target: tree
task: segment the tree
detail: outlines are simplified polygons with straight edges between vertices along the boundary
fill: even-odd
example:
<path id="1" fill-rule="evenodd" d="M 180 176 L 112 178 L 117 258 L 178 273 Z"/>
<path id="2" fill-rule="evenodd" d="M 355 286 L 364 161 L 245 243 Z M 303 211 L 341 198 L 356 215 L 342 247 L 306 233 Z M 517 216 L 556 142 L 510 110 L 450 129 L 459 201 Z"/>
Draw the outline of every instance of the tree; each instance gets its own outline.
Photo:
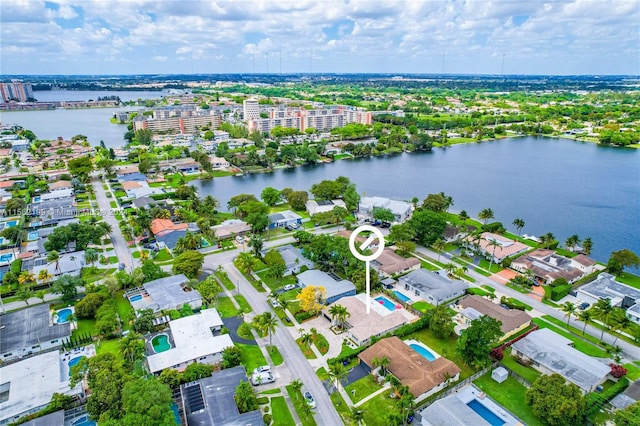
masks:
<path id="1" fill-rule="evenodd" d="M 337 388 L 339 383 L 341 383 L 348 375 L 349 371 L 341 362 L 329 363 L 329 369 L 328 374 L 330 379 L 334 384 Z"/>
<path id="2" fill-rule="evenodd" d="M 98 252 L 94 249 L 89 249 L 85 250 L 84 258 L 86 263 L 92 265 L 97 261 L 98 261 L 99 256 Z"/>
<path id="3" fill-rule="evenodd" d="M 204 259 L 204 255 L 196 251 L 190 250 L 185 251 L 175 258 L 172 270 L 174 274 L 183 274 L 190 278 L 194 278 L 198 276 L 201 271 Z"/>
<path id="4" fill-rule="evenodd" d="M 24 285 L 35 282 L 35 278 L 34 274 L 30 271 L 29 270 L 25 270 L 20 273 L 18 277 L 18 282 L 21 286 Z"/>
<path id="5" fill-rule="evenodd" d="M 96 162 L 96 167 L 104 171 L 105 174 L 111 174 L 116 163 L 115 160 L 108 158 L 101 158 L 100 160 Z"/>
<path id="6" fill-rule="evenodd" d="M 348 211 L 352 212 L 357 210 L 360 202 L 361 198 L 356 189 L 356 185 L 351 184 L 347 186 L 344 192 L 343 199 L 347 207 Z"/>
<path id="7" fill-rule="evenodd" d="M 168 386 L 172 389 L 176 389 L 179 387 L 181 378 L 181 373 L 173 369 L 169 368 L 162 371 L 158 377 L 158 380 L 162 383 Z"/>
<path id="8" fill-rule="evenodd" d="M 95 318 L 97 311 L 107 298 L 107 295 L 102 292 L 95 292 L 85 295 L 81 300 L 76 303 L 75 308 L 75 314 L 78 319 L 91 319 Z"/>
<path id="9" fill-rule="evenodd" d="M 614 307 L 613 307 L 609 298 L 604 299 L 599 299 L 596 303 L 593 308 L 594 313 L 596 318 L 600 320 L 606 325 L 608 326 Z M 603 327 L 600 340 L 603 341 L 604 329 Z"/>
<path id="10" fill-rule="evenodd" d="M 310 285 L 303 288 L 301 292 L 296 296 L 296 299 L 300 300 L 300 307 L 303 311 L 308 312 L 313 314 L 317 312 L 321 309 L 323 304 L 327 297 L 327 294 L 325 288 L 321 286 L 316 286 Z"/>
<path id="11" fill-rule="evenodd" d="M 77 158 L 67 161 L 67 167 L 72 176 L 77 177 L 82 182 L 87 182 L 89 175 L 93 170 L 93 159 L 89 156 L 85 156 Z"/>
<path id="12" fill-rule="evenodd" d="M 221 291 L 222 293 L 222 288 L 218 282 L 213 275 L 209 275 L 206 279 L 199 283 L 197 288 L 202 297 L 205 301 L 207 305 L 217 301 L 219 295 Z"/>
<path id="13" fill-rule="evenodd" d="M 274 206 L 282 201 L 282 196 L 280 191 L 272 187 L 266 187 L 261 193 L 261 198 L 266 205 L 270 206 Z"/>
<path id="14" fill-rule="evenodd" d="M 329 313 L 333 322 L 334 320 L 343 331 L 346 325 L 346 320 L 352 315 L 348 312 L 347 308 L 339 304 L 335 304 L 329 309 Z"/>
<path id="15" fill-rule="evenodd" d="M 342 191 L 347 188 L 342 188 L 341 184 L 337 181 L 328 180 L 324 180 L 319 183 L 312 185 L 310 191 L 314 196 L 317 201 L 323 201 L 332 200 L 338 198 L 342 196 Z"/>
<path id="16" fill-rule="evenodd" d="M 376 220 L 380 221 L 381 222 L 391 223 L 395 221 L 395 216 L 391 210 L 389 209 L 384 208 L 374 207 L 372 213 L 372 217 Z"/>
<path id="17" fill-rule="evenodd" d="M 488 241 L 487 248 L 492 247 L 493 247 L 492 252 L 490 259 L 489 273 L 490 272 L 492 272 L 491 267 L 492 269 L 492 264 L 495 258 L 495 252 L 496 248 L 501 247 L 501 245 L 497 240 L 493 239 L 488 239 Z"/>
<path id="18" fill-rule="evenodd" d="M 305 209 L 306 203 L 309 199 L 307 191 L 294 191 L 288 194 L 287 200 L 292 209 L 300 211 Z"/>
<path id="19" fill-rule="evenodd" d="M 502 335 L 501 327 L 502 323 L 495 319 L 488 316 L 483 316 L 472 321 L 470 327 L 462 331 L 457 343 L 457 348 L 463 359 L 467 364 L 475 368 L 481 368 L 487 366 L 490 362 L 490 350 Z"/>
<path id="20" fill-rule="evenodd" d="M 613 274 L 620 277 L 623 273 L 625 268 L 633 267 L 637 268 L 640 267 L 640 258 L 636 254 L 631 251 L 627 249 L 624 249 L 611 253 L 607 266 L 608 270 Z"/>
<path id="21" fill-rule="evenodd" d="M 616 426 L 640 426 L 640 402 L 636 402 L 621 410 L 616 410 L 614 416 L 614 422 Z"/>
<path id="22" fill-rule="evenodd" d="M 565 312 L 565 316 L 567 319 L 567 326 L 569 326 L 569 323 L 572 315 L 574 315 L 577 309 L 576 305 L 573 303 L 569 302 L 565 302 L 565 303 L 562 307 L 562 311 Z"/>
<path id="23" fill-rule="evenodd" d="M 145 342 L 141 337 L 141 335 L 135 333 L 131 333 L 119 341 L 119 346 L 120 352 L 123 356 L 125 361 L 125 367 L 132 372 L 138 362 L 144 359 L 145 346 Z"/>
<path id="24" fill-rule="evenodd" d="M 264 242 L 261 236 L 257 235 L 252 235 L 249 241 L 248 245 L 252 250 L 253 255 L 257 258 L 261 257 L 261 253 L 264 243 Z"/>
<path id="25" fill-rule="evenodd" d="M 407 256 L 414 252 L 417 246 L 415 242 L 409 241 L 399 241 L 395 244 L 398 249 L 399 254 L 403 256 Z"/>
<path id="26" fill-rule="evenodd" d="M 134 331 L 141 334 L 145 334 L 153 331 L 154 329 L 153 321 L 155 320 L 155 315 L 152 309 L 143 309 L 137 311 L 136 316 L 133 322 L 132 327 Z"/>
<path id="27" fill-rule="evenodd" d="M 446 245 L 446 243 L 440 238 L 438 238 L 432 245 L 433 249 L 437 252 L 438 252 L 438 257 L 437 261 L 440 262 L 440 258 L 441 252 L 445 249 Z"/>
<path id="28" fill-rule="evenodd" d="M 566 382 L 565 378 L 557 374 L 543 375 L 538 378 L 526 392 L 526 403 L 531 407 L 532 413 L 552 426 L 565 426 L 583 424 L 586 408 L 585 400 L 580 390 L 575 384 Z"/>
<path id="29" fill-rule="evenodd" d="M 415 212 L 409 222 L 414 231 L 416 240 L 421 244 L 427 246 L 431 245 L 439 238 L 440 238 L 446 226 L 446 221 L 442 215 L 428 210 L 424 210 Z"/>
<path id="30" fill-rule="evenodd" d="M 481 210 L 478 215 L 478 218 L 484 220 L 484 224 L 486 225 L 488 220 L 494 218 L 494 214 L 492 209 L 488 208 L 484 208 L 486 209 Z"/>
<path id="31" fill-rule="evenodd" d="M 443 192 L 438 194 L 429 194 L 425 199 L 422 204 L 422 209 L 430 210 L 436 212 L 444 212 L 450 207 L 449 198 Z"/>
<path id="32" fill-rule="evenodd" d="M 237 346 L 231 346 L 224 349 L 222 353 L 222 368 L 225 369 L 232 368 L 241 364 L 242 360 L 242 352 Z"/>
<path id="33" fill-rule="evenodd" d="M 183 373 L 183 382 L 190 382 L 198 380 L 203 378 L 210 377 L 212 372 L 215 367 L 207 364 L 202 364 L 196 362 L 188 365 Z"/>
<path id="34" fill-rule="evenodd" d="M 251 225 L 253 233 L 261 232 L 265 230 L 269 225 L 268 216 L 266 213 L 259 213 L 251 213 L 246 216 L 246 222 Z"/>
<path id="35" fill-rule="evenodd" d="M 119 424 L 128 425 L 177 425 L 175 417 L 171 408 L 172 402 L 172 393 L 170 387 L 155 378 L 139 378 L 125 383 L 122 392 L 122 409 L 124 416 L 119 420 L 112 423 L 107 423 L 107 426 Z"/>
<path id="36" fill-rule="evenodd" d="M 267 251 L 263 259 L 266 265 L 271 267 L 275 265 L 280 265 L 285 266 L 285 262 L 280 252 L 279 251 L 274 249 L 269 249 L 271 250 Z"/>
<path id="37" fill-rule="evenodd" d="M 590 255 L 593 247 L 593 243 L 591 238 L 590 237 L 586 237 L 583 241 L 583 250 L 585 255 Z"/>
<path id="38" fill-rule="evenodd" d="M 300 392 L 303 386 L 303 384 L 300 379 L 296 379 L 292 381 L 290 385 L 292 389 L 293 393 L 296 399 L 300 394 Z"/>
<path id="39" fill-rule="evenodd" d="M 615 308 L 613 312 L 611 320 L 613 324 L 613 328 L 618 331 L 614 340 L 611 345 L 614 347 L 617 341 L 620 336 L 620 333 L 633 324 L 630 318 L 628 318 L 624 309 L 619 308 Z"/>
<path id="40" fill-rule="evenodd" d="M 353 426 L 360 426 L 361 423 L 364 419 L 364 413 L 360 408 L 362 407 L 351 407 L 349 415 L 349 417 L 351 421 L 350 425 Z"/>
<path id="41" fill-rule="evenodd" d="M 21 287 L 16 293 L 16 295 L 20 301 L 24 301 L 27 306 L 29 305 L 28 301 L 33 295 L 32 291 L 27 287 Z"/>
<path id="42" fill-rule="evenodd" d="M 251 386 L 248 381 L 243 381 L 236 387 L 235 400 L 237 406 L 240 413 L 244 413 L 258 409 L 258 401 L 254 390 Z"/>
<path id="43" fill-rule="evenodd" d="M 455 325 L 448 311 L 448 305 L 442 304 L 428 311 L 426 315 L 428 319 L 427 320 L 429 330 L 433 332 L 437 336 L 441 338 L 453 336 L 455 334 L 454 329 Z"/>
<path id="44" fill-rule="evenodd" d="M 565 244 L 565 246 L 568 250 L 573 251 L 575 247 L 579 244 L 580 240 L 578 235 L 574 234 L 566 239 Z"/>
<path id="45" fill-rule="evenodd" d="M 584 322 L 583 330 L 582 334 L 584 335 L 585 333 L 586 327 L 591 319 L 592 317 L 591 311 L 587 310 L 582 310 L 578 315 L 579 320 Z"/>
<path id="46" fill-rule="evenodd" d="M 405 222 L 401 224 L 393 225 L 390 229 L 390 231 L 388 236 L 388 240 L 392 243 L 400 241 L 410 241 L 414 239 L 416 234 L 415 231 L 410 222 Z"/>
<path id="47" fill-rule="evenodd" d="M 72 302 L 75 298 L 77 294 L 77 287 L 84 285 L 82 281 L 79 277 L 73 277 L 69 275 L 63 275 L 55 281 L 52 287 L 52 292 L 58 294 L 62 294 L 62 300 L 67 303 Z"/>
<path id="48" fill-rule="evenodd" d="M 519 218 L 517 218 L 513 220 L 512 224 L 515 226 L 518 233 L 518 237 L 520 237 L 520 233 L 523 228 L 524 228 L 525 224 L 524 220 Z"/>
<path id="49" fill-rule="evenodd" d="M 134 134 L 134 137 L 140 144 L 145 145 L 150 145 L 152 140 L 153 134 L 153 132 L 149 129 L 139 129 L 141 130 L 136 130 Z"/>
<path id="50" fill-rule="evenodd" d="M 269 346 L 272 346 L 272 335 L 275 331 L 276 328 L 279 324 L 278 319 L 271 312 L 267 311 L 256 317 L 258 326 L 262 333 L 267 333 L 269 337 Z"/>
<path id="51" fill-rule="evenodd" d="M 37 290 L 34 295 L 39 299 L 41 299 L 43 304 L 45 302 L 45 298 L 46 294 L 47 294 L 45 290 Z"/>

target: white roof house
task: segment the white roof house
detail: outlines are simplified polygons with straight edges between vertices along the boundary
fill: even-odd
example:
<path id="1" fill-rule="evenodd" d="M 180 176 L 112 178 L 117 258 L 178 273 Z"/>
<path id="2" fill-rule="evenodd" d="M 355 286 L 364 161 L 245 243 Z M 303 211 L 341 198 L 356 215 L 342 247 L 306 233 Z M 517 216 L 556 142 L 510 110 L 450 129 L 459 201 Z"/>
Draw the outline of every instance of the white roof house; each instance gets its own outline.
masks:
<path id="1" fill-rule="evenodd" d="M 572 341 L 548 329 L 539 329 L 529 334 L 524 338 L 512 345 L 513 355 L 521 358 L 533 360 L 533 367 L 545 374 L 559 374 L 569 381 L 577 385 L 584 393 L 593 391 L 597 386 L 605 381 L 611 370 L 609 366 L 571 347 Z"/>
<path id="2" fill-rule="evenodd" d="M 305 204 L 306 209 L 308 213 L 312 216 L 321 213 L 329 212 L 330 211 L 337 207 L 347 208 L 345 203 L 343 200 L 335 199 L 337 200 L 320 201 L 312 200 L 308 200 Z"/>
<path id="3" fill-rule="evenodd" d="M 220 355 L 225 348 L 233 346 L 233 342 L 228 334 L 214 335 L 214 331 L 220 329 L 223 323 L 218 313 L 215 309 L 202 310 L 199 314 L 189 316 L 168 322 L 175 347 L 168 350 L 147 356 L 147 363 L 151 373 L 157 373 L 168 368 L 182 369 L 192 362 L 211 363 L 219 360 Z"/>
<path id="4" fill-rule="evenodd" d="M 395 222 L 403 222 L 409 218 L 410 218 L 412 211 L 412 204 L 407 202 L 399 201 L 381 197 L 362 197 L 359 206 L 358 212 L 360 216 L 371 218 L 373 213 L 374 208 L 388 209 L 395 215 Z"/>
<path id="5" fill-rule="evenodd" d="M 21 417 L 38 411 L 48 405 L 54 392 L 73 396 L 82 394 L 82 387 L 79 383 L 73 388 L 69 388 L 69 378 L 65 370 L 61 368 L 61 361 L 58 351 L 51 351 L 6 366 L 0 369 L 0 420 L 0 424 L 12 423 Z"/>
<path id="6" fill-rule="evenodd" d="M 61 254 L 57 263 L 58 267 L 56 269 L 56 262 L 51 262 L 41 265 L 33 267 L 32 271 L 36 278 L 41 270 L 46 270 L 55 277 L 58 277 L 64 275 L 69 275 L 76 276 L 80 275 L 81 269 L 85 266 L 84 251 L 78 251 L 76 252 Z"/>
<path id="7" fill-rule="evenodd" d="M 327 298 L 325 304 L 330 304 L 346 296 L 352 296 L 356 294 L 356 290 L 355 286 L 351 281 L 345 280 L 338 280 L 323 271 L 311 269 L 303 272 L 297 275 L 300 288 L 303 288 L 309 286 L 322 287 L 326 290 Z"/>

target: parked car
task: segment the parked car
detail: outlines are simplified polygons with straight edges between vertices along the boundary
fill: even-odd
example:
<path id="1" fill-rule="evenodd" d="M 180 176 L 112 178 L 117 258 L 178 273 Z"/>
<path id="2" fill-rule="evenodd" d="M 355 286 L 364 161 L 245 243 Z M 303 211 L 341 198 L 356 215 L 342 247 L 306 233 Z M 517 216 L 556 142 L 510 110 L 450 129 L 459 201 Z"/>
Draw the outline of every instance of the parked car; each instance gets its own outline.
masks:
<path id="1" fill-rule="evenodd" d="M 253 374 L 266 373 L 271 373 L 271 366 L 267 365 L 265 365 L 263 366 L 257 367 L 257 368 L 253 370 Z"/>
<path id="2" fill-rule="evenodd" d="M 580 304 L 579 307 L 582 310 L 584 310 L 590 307 L 590 304 L 586 302 L 584 302 Z"/>
<path id="3" fill-rule="evenodd" d="M 287 285 L 286 285 L 282 288 L 286 291 L 289 291 L 294 289 L 297 288 L 297 285 L 293 284 L 289 284 Z"/>
<path id="4" fill-rule="evenodd" d="M 304 397 L 307 404 L 312 408 L 316 408 L 316 403 L 312 395 L 309 391 L 307 391 L 304 393 Z"/>
<path id="5" fill-rule="evenodd" d="M 273 306 L 271 307 L 277 308 L 281 306 L 279 302 L 274 298 L 270 298 L 269 301 L 269 303 Z"/>
<path id="6" fill-rule="evenodd" d="M 236 236 L 235 239 L 238 243 L 243 243 L 244 241 L 244 237 L 240 236 Z"/>
<path id="7" fill-rule="evenodd" d="M 261 373 L 257 373 L 252 375 L 250 379 L 251 384 L 255 386 L 263 384 L 271 383 L 275 382 L 275 378 L 273 376 L 270 372 L 265 372 Z"/>

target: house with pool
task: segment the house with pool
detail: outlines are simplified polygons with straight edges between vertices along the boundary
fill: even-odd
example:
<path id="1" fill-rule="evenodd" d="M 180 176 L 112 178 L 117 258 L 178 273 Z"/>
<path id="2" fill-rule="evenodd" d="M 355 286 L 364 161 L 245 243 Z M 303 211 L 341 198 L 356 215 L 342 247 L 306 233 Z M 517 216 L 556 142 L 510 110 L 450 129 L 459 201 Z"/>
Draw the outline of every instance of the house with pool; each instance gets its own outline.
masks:
<path id="1" fill-rule="evenodd" d="M 397 286 L 414 296 L 420 297 L 427 302 L 436 306 L 446 302 L 463 296 L 468 286 L 463 281 L 449 278 L 446 271 L 442 270 L 434 272 L 423 269 L 417 269 L 404 276 L 400 277 Z"/>
<path id="2" fill-rule="evenodd" d="M 234 345 L 229 334 L 221 334 L 223 323 L 221 318 L 216 309 L 206 309 L 197 314 L 170 321 L 168 329 L 148 337 L 146 346 L 147 350 L 147 364 L 149 372 L 153 374 L 158 374 L 163 370 L 170 368 L 181 372 L 190 364 L 196 362 L 204 364 L 216 364 L 221 360 L 223 350 Z"/>
<path id="3" fill-rule="evenodd" d="M 344 336 L 354 342 L 357 346 L 361 346 L 369 344 L 372 337 L 379 337 L 391 332 L 403 325 L 416 320 L 416 316 L 390 302 L 386 305 L 373 297 L 369 301 L 369 313 L 366 312 L 367 304 L 366 295 L 361 293 L 354 296 L 350 296 L 344 297 L 328 306 L 322 310 L 322 314 L 327 320 L 332 321 L 329 311 L 333 305 L 340 305 L 346 308 L 348 313 L 350 314 L 346 320 Z M 334 325 L 338 325 L 336 319 L 334 319 Z"/>
<path id="4" fill-rule="evenodd" d="M 125 294 L 134 310 L 151 309 L 155 312 L 159 313 L 164 310 L 179 310 L 183 305 L 188 304 L 192 309 L 197 310 L 202 306 L 202 298 L 200 294 L 196 289 L 192 289 L 187 286 L 188 278 L 183 274 L 179 274 L 154 280 L 143 284 L 142 286 L 127 290 Z"/>
<path id="5" fill-rule="evenodd" d="M 354 296 L 356 293 L 356 286 L 350 281 L 342 279 L 334 275 L 333 276 L 320 270 L 312 270 L 314 269 L 302 272 L 297 276 L 300 289 L 311 285 L 317 287 L 324 287 L 327 297 L 325 304 L 331 304 L 344 297 L 349 296 Z"/>
<path id="6" fill-rule="evenodd" d="M 489 300 L 477 295 L 469 295 L 459 300 L 454 307 L 456 313 L 453 319 L 456 324 L 456 333 L 460 334 L 461 331 L 469 327 L 472 321 L 479 318 L 484 315 L 488 316 L 500 321 L 503 335 L 503 340 L 527 328 L 531 323 L 532 318 L 525 312 L 517 309 L 507 309 Z"/>
<path id="7" fill-rule="evenodd" d="M 362 367 L 367 371 L 374 371 L 378 368 L 374 364 L 373 359 L 388 358 L 390 362 L 386 369 L 398 379 L 404 386 L 408 386 L 417 403 L 442 390 L 459 379 L 460 369 L 455 363 L 439 355 L 422 343 L 415 340 L 404 341 L 394 336 L 382 339 L 374 344 L 358 355 Z"/>
<path id="8" fill-rule="evenodd" d="M 41 410 L 49 404 L 54 393 L 59 393 L 78 398 L 84 397 L 83 386 L 79 383 L 74 387 L 70 388 L 68 370 L 62 369 L 59 351 L 51 351 L 4 366 L 0 370 L 0 426 L 16 422 L 20 418 Z"/>
<path id="9" fill-rule="evenodd" d="M 61 347 L 64 340 L 71 337 L 71 328 L 68 315 L 65 311 L 60 318 L 50 310 L 48 304 L 42 304 L 0 315 L 0 361 L 5 362 L 11 361 L 42 352 Z"/>

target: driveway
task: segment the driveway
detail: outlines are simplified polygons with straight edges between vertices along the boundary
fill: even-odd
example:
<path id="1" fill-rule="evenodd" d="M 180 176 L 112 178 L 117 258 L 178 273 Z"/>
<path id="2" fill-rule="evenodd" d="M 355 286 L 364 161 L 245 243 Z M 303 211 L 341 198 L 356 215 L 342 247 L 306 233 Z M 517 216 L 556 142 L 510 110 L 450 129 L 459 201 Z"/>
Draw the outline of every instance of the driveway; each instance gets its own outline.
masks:
<path id="1" fill-rule="evenodd" d="M 343 387 L 345 387 L 362 378 L 367 376 L 369 373 L 359 364 L 358 364 L 350 370 L 346 378 L 342 381 Z"/>
<path id="2" fill-rule="evenodd" d="M 237 331 L 240 325 L 244 322 L 242 317 L 236 316 L 235 317 L 223 318 L 222 320 L 225 327 L 229 330 L 229 334 L 231 338 L 234 343 L 238 343 L 250 345 L 257 345 L 256 341 L 252 339 L 251 340 L 243 338 L 238 335 Z"/>

